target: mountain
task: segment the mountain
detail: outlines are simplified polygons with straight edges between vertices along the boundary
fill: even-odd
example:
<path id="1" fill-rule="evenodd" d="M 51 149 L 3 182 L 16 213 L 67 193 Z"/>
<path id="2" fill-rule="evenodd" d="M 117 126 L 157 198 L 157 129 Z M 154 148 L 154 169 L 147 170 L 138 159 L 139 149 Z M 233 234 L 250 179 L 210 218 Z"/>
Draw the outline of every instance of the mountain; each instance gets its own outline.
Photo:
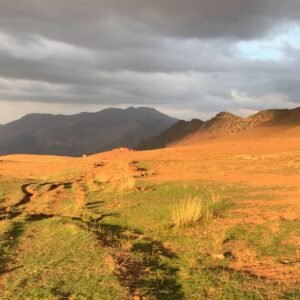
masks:
<path id="1" fill-rule="evenodd" d="M 61 155 L 80 156 L 84 154 L 99 152 L 118 147 L 135 147 L 141 139 L 153 136 L 158 134 L 176 122 L 177 120 L 159 112 L 155 109 L 142 107 L 136 108 L 131 107 L 126 109 L 109 108 L 95 113 L 82 113 L 70 116 L 62 115 L 40 114 L 33 114 L 27 115 L 16 121 L 7 124 L 0 127 L 0 155 L 15 153 L 32 154 L 42 154 Z"/>
<path id="2" fill-rule="evenodd" d="M 185 137 L 176 143 L 179 145 L 183 145 L 199 143 L 204 140 L 228 137 L 233 135 L 242 134 L 244 135 L 250 131 L 255 136 L 255 132 L 260 135 L 259 131 L 263 132 L 262 129 L 272 129 L 268 132 L 276 135 L 276 132 L 280 132 L 284 129 L 300 126 L 300 108 L 290 109 L 264 110 L 245 118 L 243 118 L 227 112 L 223 112 L 218 114 L 213 118 L 205 123 L 199 130 L 191 135 Z"/>
<path id="3" fill-rule="evenodd" d="M 148 150 L 160 148 L 163 148 L 177 141 L 182 139 L 192 133 L 195 132 L 203 126 L 204 122 L 198 119 L 194 119 L 189 121 L 180 120 L 167 129 L 157 136 L 152 137 L 148 139 L 142 139 L 138 146 L 137 145 L 137 150 Z"/>
<path id="4" fill-rule="evenodd" d="M 288 109 L 264 110 L 245 118 L 240 117 L 228 112 L 221 112 L 211 119 L 205 122 L 193 120 L 189 122 L 184 121 L 180 121 L 174 124 L 163 132 L 158 136 L 142 140 L 137 149 L 147 150 L 178 145 L 178 146 L 183 145 L 196 144 L 202 141 L 228 137 L 234 135 L 250 133 L 263 135 L 267 132 L 261 129 L 270 129 L 267 134 L 274 134 L 285 129 L 297 128 L 296 133 L 300 131 L 300 117 L 300 107 L 290 110 Z"/>
<path id="5" fill-rule="evenodd" d="M 300 107 L 294 109 L 288 110 L 290 109 L 267 110 L 259 112 L 249 117 L 252 121 L 257 123 L 260 124 L 264 123 L 264 125 L 272 125 L 277 126 L 288 125 L 286 126 L 300 125 Z"/>

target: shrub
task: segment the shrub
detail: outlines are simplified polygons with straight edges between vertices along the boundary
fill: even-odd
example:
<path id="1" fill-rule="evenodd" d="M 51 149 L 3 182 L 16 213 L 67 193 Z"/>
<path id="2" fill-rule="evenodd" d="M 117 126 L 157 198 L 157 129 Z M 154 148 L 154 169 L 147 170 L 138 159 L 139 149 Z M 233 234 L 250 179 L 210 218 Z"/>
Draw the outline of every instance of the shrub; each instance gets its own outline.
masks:
<path id="1" fill-rule="evenodd" d="M 221 195 L 213 190 L 209 190 L 209 196 L 208 196 L 210 200 L 210 202 L 214 204 L 215 203 L 217 203 L 221 201 Z"/>
<path id="2" fill-rule="evenodd" d="M 136 180 L 133 176 L 129 174 L 125 174 L 125 175 L 120 181 L 118 187 L 119 192 L 129 192 L 133 190 L 135 186 L 136 182 Z"/>
<path id="3" fill-rule="evenodd" d="M 180 201 L 179 203 L 174 206 L 172 213 L 172 220 L 174 225 L 177 226 L 187 226 L 192 225 L 200 221 L 203 215 L 204 210 L 203 203 L 202 199 L 201 199 L 197 197 L 190 197 Z"/>
<path id="4" fill-rule="evenodd" d="M 172 215 L 172 221 L 175 226 L 190 226 L 195 224 L 201 221 L 207 221 L 213 218 L 214 214 L 214 210 L 215 204 L 221 201 L 221 196 L 213 192 L 210 192 L 208 197 L 203 197 L 201 198 L 197 196 L 195 197 L 189 197 L 179 201 L 173 208 Z"/>

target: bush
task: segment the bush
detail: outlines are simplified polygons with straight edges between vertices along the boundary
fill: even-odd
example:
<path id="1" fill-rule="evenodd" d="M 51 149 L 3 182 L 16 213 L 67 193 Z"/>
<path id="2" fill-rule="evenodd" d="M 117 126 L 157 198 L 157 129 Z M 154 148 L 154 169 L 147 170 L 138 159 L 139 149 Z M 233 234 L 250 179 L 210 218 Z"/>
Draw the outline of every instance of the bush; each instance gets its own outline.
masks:
<path id="1" fill-rule="evenodd" d="M 214 210 L 215 204 L 221 201 L 221 196 L 215 193 L 210 192 L 208 197 L 204 197 L 200 198 L 199 196 L 186 198 L 182 200 L 173 207 L 172 216 L 172 221 L 175 226 L 190 226 L 195 224 L 201 221 L 207 221 L 213 218 L 214 214 Z"/>
<path id="2" fill-rule="evenodd" d="M 172 220 L 174 225 L 177 226 L 187 226 L 192 225 L 200 221 L 203 215 L 203 201 L 197 197 L 190 197 L 180 201 L 179 203 L 174 206 L 172 213 Z"/>
<path id="3" fill-rule="evenodd" d="M 136 182 L 136 180 L 133 176 L 129 174 L 125 174 L 123 178 L 121 178 L 121 179 L 118 186 L 118 191 L 121 192 L 129 192 L 133 190 L 135 186 Z"/>

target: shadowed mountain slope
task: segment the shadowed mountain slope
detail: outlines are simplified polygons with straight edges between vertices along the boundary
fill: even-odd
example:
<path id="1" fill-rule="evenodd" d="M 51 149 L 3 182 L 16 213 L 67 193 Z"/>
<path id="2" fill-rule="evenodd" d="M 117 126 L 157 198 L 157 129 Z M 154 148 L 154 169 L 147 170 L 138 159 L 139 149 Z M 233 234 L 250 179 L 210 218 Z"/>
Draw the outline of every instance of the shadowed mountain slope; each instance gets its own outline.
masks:
<path id="1" fill-rule="evenodd" d="M 142 138 L 149 137 L 156 135 L 170 126 L 177 121 L 177 120 L 161 113 L 154 109 L 141 107 L 137 108 L 131 107 L 127 109 L 120 109 L 110 108 L 94 113 L 82 113 L 75 115 L 68 116 L 62 115 L 38 114 L 33 114 L 27 115 L 20 119 L 0 127 L 0 154 L 20 153 L 29 154 L 43 154 L 79 156 L 86 153 L 93 153 L 108 150 L 117 147 L 135 147 Z"/>
<path id="2" fill-rule="evenodd" d="M 198 130 L 203 126 L 204 122 L 198 119 L 194 119 L 189 121 L 180 120 L 174 124 L 169 128 L 162 132 L 160 135 L 152 137 L 148 139 L 142 139 L 137 148 L 139 150 L 148 150 L 160 148 L 163 148 L 175 142 L 180 140 L 190 134 Z"/>

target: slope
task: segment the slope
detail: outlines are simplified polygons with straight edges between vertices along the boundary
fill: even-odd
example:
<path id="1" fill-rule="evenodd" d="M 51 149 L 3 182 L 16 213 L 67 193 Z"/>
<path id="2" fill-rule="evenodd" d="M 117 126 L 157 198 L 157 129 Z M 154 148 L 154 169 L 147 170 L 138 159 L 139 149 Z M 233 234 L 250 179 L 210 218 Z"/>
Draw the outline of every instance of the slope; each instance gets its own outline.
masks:
<path id="1" fill-rule="evenodd" d="M 196 119 L 192 119 L 194 120 L 188 121 L 180 120 L 174 124 L 169 128 L 162 132 L 160 135 L 152 137 L 148 139 L 142 139 L 137 148 L 139 150 L 149 150 L 153 149 L 162 148 L 184 138 L 185 137 L 201 128 L 204 123 L 203 121 Z"/>
<path id="2" fill-rule="evenodd" d="M 118 109 L 110 108 L 94 113 L 82 113 L 75 115 L 68 116 L 62 115 L 38 114 L 31 114 L 8 124 L 0 127 L 0 154 L 18 153 L 31 154 L 43 154 L 79 156 L 86 153 L 93 153 L 108 150 L 117 147 L 132 147 L 136 146 L 142 137 L 149 137 L 157 134 L 164 130 L 177 121 L 177 120 L 161 113 L 151 108 L 142 107 L 138 108 L 131 107 L 127 109 Z"/>
<path id="3" fill-rule="evenodd" d="M 300 119 L 300 108 L 290 109 L 267 110 L 261 111 L 246 118 L 240 117 L 227 112 L 220 113 L 210 120 L 204 123 L 198 131 L 180 140 L 176 144 L 177 146 L 182 145 L 196 144 L 200 142 L 212 140 L 224 139 L 228 138 L 241 139 L 245 136 L 260 136 L 262 137 L 268 135 L 284 135 L 286 131 L 290 132 L 299 133 Z"/>

